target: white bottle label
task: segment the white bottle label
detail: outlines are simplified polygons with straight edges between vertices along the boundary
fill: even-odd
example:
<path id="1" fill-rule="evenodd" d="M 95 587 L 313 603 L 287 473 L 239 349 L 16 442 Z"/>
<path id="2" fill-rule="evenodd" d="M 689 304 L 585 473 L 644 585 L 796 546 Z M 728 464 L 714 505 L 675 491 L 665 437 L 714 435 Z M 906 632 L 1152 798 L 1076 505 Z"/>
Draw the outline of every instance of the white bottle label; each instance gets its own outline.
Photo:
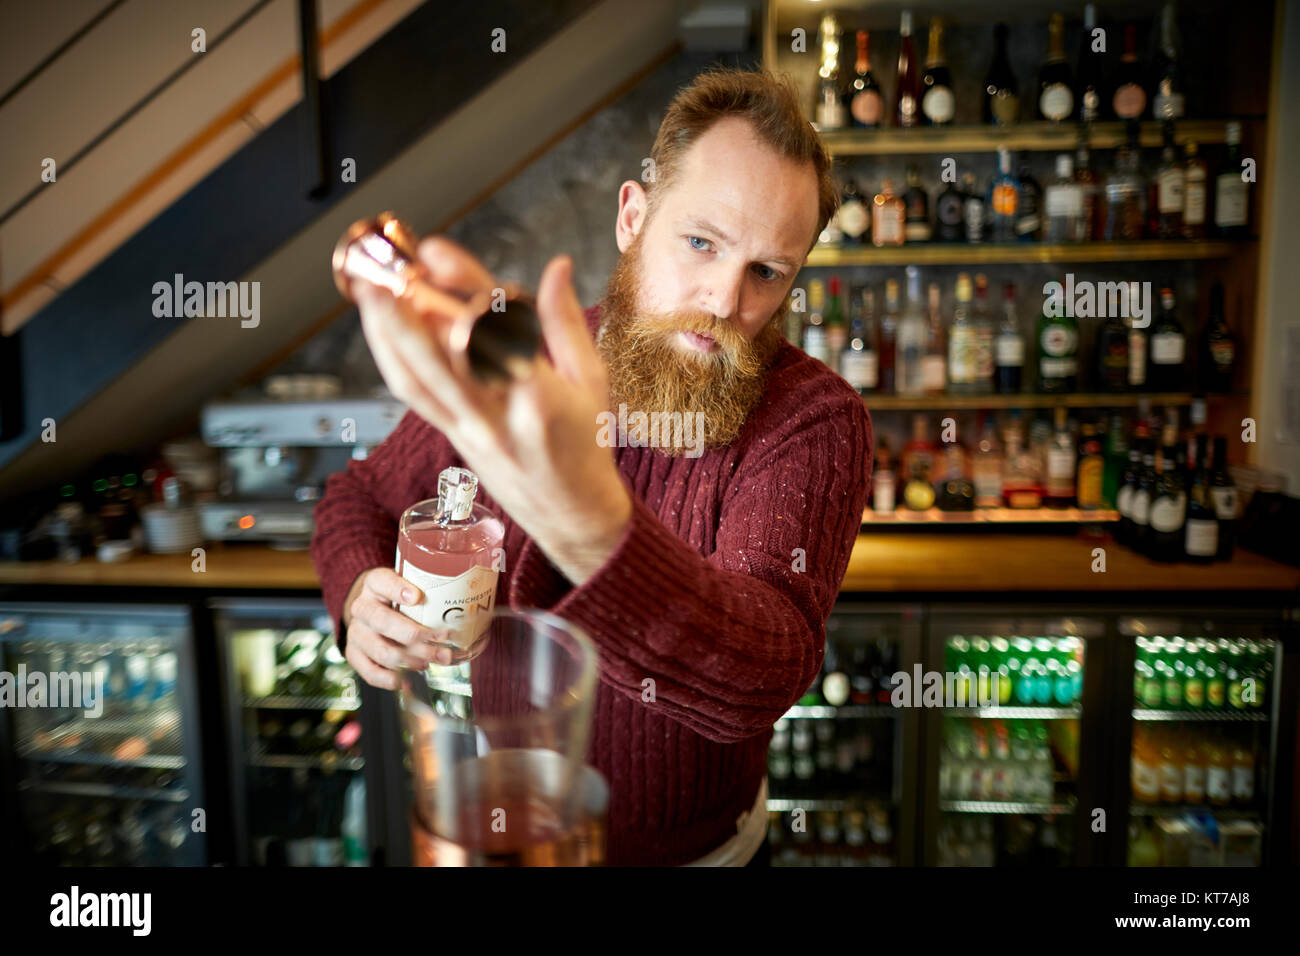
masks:
<path id="1" fill-rule="evenodd" d="M 1157 94 L 1153 102 L 1153 117 L 1161 120 L 1168 119 L 1180 119 L 1184 114 L 1184 96 L 1180 92 L 1168 95 Z"/>
<path id="2" fill-rule="evenodd" d="M 1136 792 L 1149 799 L 1156 799 L 1159 794 L 1159 776 L 1155 767 L 1134 756 L 1132 762 L 1132 769 L 1133 787 Z"/>
<path id="3" fill-rule="evenodd" d="M 996 364 L 1000 367 L 1019 367 L 1024 365 L 1024 340 L 1018 336 L 1003 335 L 996 338 Z"/>
<path id="4" fill-rule="evenodd" d="M 1244 803 L 1254 799 L 1254 773 L 1252 767 L 1233 766 L 1232 775 L 1232 797 Z"/>
<path id="5" fill-rule="evenodd" d="M 1207 797 L 1213 802 L 1227 803 L 1231 798 L 1231 786 L 1229 768 L 1211 765 L 1207 769 L 1207 780 L 1206 787 Z"/>
<path id="6" fill-rule="evenodd" d="M 1195 763 L 1185 763 L 1184 768 L 1184 775 L 1183 792 L 1188 803 L 1197 803 L 1203 801 L 1205 794 L 1205 768 Z"/>
<path id="7" fill-rule="evenodd" d="M 873 481 L 873 511 L 884 513 L 892 513 L 895 509 L 895 484 L 892 472 L 886 471 L 879 471 L 874 474 Z"/>
<path id="8" fill-rule="evenodd" d="M 932 122 L 937 124 L 949 122 L 953 118 L 955 110 L 955 98 L 950 88 L 943 86 L 935 86 L 928 90 L 922 98 L 922 109 L 924 113 Z"/>
<path id="9" fill-rule="evenodd" d="M 1181 492 L 1177 497 L 1171 498 L 1166 496 L 1156 499 L 1150 509 L 1150 523 L 1152 530 L 1167 533 L 1176 531 L 1183 526 L 1185 518 L 1186 497 Z"/>
<path id="10" fill-rule="evenodd" d="M 1045 202 L 1046 213 L 1049 218 L 1077 217 L 1083 214 L 1083 193 L 1079 186 L 1071 184 L 1049 186 L 1046 191 Z"/>
<path id="11" fill-rule="evenodd" d="M 922 382 L 924 390 L 942 392 L 946 386 L 945 378 L 946 363 L 942 355 L 927 355 L 922 358 Z"/>
<path id="12" fill-rule="evenodd" d="M 1218 545 L 1218 521 L 1211 519 L 1188 519 L 1186 523 L 1186 531 L 1185 550 L 1189 555 L 1202 556 L 1212 556 L 1216 553 Z"/>
<path id="13" fill-rule="evenodd" d="M 1136 525 L 1145 525 L 1149 524 L 1150 496 L 1148 491 L 1138 490 L 1133 493 L 1131 500 L 1131 517 Z"/>
<path id="14" fill-rule="evenodd" d="M 860 351 L 851 349 L 842 353 L 841 364 L 841 373 L 847 382 L 856 389 L 867 390 L 876 388 L 878 379 L 878 365 L 876 352 Z"/>
<path id="15" fill-rule="evenodd" d="M 1241 179 L 1239 171 L 1216 176 L 1215 226 L 1221 227 L 1244 226 L 1247 221 L 1247 185 Z"/>
<path id="16" fill-rule="evenodd" d="M 1237 515 L 1237 496 L 1235 487 L 1211 487 L 1211 494 L 1216 515 L 1221 520 L 1234 520 Z"/>
<path id="17" fill-rule="evenodd" d="M 1071 114 L 1073 107 L 1073 94 L 1069 86 L 1063 83 L 1054 83 L 1045 88 L 1040 97 L 1040 111 L 1047 119 L 1060 121 Z"/>
<path id="18" fill-rule="evenodd" d="M 1129 369 L 1128 378 L 1130 387 L 1139 387 L 1145 384 L 1146 360 L 1146 336 L 1138 331 L 1131 331 L 1129 337 Z"/>
<path id="19" fill-rule="evenodd" d="M 855 239 L 860 238 L 866 230 L 869 222 L 867 210 L 864 204 L 856 200 L 850 200 L 839 207 L 839 225 L 842 232 L 845 236 Z"/>
<path id="20" fill-rule="evenodd" d="M 1049 478 L 1067 482 L 1074 477 L 1075 456 L 1074 449 L 1049 448 L 1047 452 L 1047 470 Z"/>
<path id="21" fill-rule="evenodd" d="M 1185 339 L 1182 334 L 1175 332 L 1162 332 L 1151 336 L 1151 358 L 1153 364 L 1164 365 L 1175 365 L 1183 363 L 1185 355 Z"/>
<path id="22" fill-rule="evenodd" d="M 488 628 L 494 607 L 499 572 L 491 567 L 474 566 L 454 578 L 432 574 L 410 564 L 404 564 L 399 550 L 396 561 L 396 572 L 424 594 L 424 600 L 416 605 L 398 605 L 397 610 L 426 628 L 459 632 L 453 643 L 462 648 L 467 648 Z"/>
<path id="23" fill-rule="evenodd" d="M 1117 509 L 1122 517 L 1129 517 L 1131 520 L 1131 513 L 1133 493 L 1132 486 L 1124 485 L 1119 489 L 1117 497 Z"/>
<path id="24" fill-rule="evenodd" d="M 1163 214 L 1169 214 L 1182 212 L 1185 204 L 1185 189 L 1186 181 L 1184 171 L 1180 168 L 1174 168 L 1161 173 L 1159 177 L 1157 195 L 1159 212 Z"/>

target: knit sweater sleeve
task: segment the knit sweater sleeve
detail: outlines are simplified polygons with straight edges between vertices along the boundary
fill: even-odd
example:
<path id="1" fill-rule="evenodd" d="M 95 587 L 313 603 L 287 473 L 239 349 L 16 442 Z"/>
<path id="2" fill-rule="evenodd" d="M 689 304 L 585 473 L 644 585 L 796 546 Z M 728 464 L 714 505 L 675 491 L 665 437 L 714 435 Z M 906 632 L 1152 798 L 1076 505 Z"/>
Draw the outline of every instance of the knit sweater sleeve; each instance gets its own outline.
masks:
<path id="1" fill-rule="evenodd" d="M 824 388 L 803 390 L 780 401 L 782 414 L 764 416 L 770 423 L 739 463 L 722 503 L 713 552 L 705 556 L 675 535 L 634 495 L 632 519 L 612 557 L 582 586 L 570 587 L 531 541 L 526 545 L 515 573 L 513 605 L 545 607 L 582 627 L 599 647 L 602 680 L 618 691 L 656 708 L 711 740 L 732 743 L 765 731 L 804 693 L 821 668 L 826 621 L 839 590 L 860 525 L 871 470 L 871 423 L 860 398 L 845 387 Z"/>
<path id="2" fill-rule="evenodd" d="M 398 520 L 407 506 L 432 495 L 430 475 L 435 482 L 440 463 L 450 460 L 453 452 L 447 438 L 409 409 L 395 428 L 364 460 L 351 460 L 345 469 L 328 477 L 323 496 L 315 508 L 311 555 L 320 581 L 324 605 L 334 621 L 336 640 L 341 651 L 346 649 L 346 633 L 342 621 L 342 605 L 353 582 L 361 572 L 379 566 L 394 567 Z"/>

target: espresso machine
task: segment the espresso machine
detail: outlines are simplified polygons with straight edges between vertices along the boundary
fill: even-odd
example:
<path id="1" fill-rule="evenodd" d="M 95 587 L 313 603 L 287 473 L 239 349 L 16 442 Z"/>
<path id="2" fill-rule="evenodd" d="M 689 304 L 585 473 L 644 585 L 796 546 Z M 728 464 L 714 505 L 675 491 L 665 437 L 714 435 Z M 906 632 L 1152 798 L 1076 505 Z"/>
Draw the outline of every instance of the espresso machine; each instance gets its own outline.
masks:
<path id="1" fill-rule="evenodd" d="M 337 381 L 327 376 L 301 375 L 269 378 L 261 395 L 206 403 L 201 414 L 201 433 L 205 444 L 219 451 L 219 475 L 215 498 L 198 502 L 203 537 L 207 540 L 264 542 L 275 548 L 302 549 L 309 545 L 313 529 L 313 510 L 330 475 L 346 468 L 349 460 L 365 458 L 396 426 L 407 408 L 382 389 L 371 395 L 345 397 L 338 393 Z"/>

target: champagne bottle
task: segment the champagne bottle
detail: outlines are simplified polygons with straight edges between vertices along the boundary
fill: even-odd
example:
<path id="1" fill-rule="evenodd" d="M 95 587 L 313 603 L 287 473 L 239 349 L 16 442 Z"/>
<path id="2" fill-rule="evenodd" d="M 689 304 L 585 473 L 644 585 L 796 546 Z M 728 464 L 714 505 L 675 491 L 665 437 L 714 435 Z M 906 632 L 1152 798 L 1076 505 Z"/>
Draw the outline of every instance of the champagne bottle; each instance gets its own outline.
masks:
<path id="1" fill-rule="evenodd" d="M 1075 106 L 1071 71 L 1066 61 L 1063 38 L 1064 18 L 1061 13 L 1053 13 L 1049 22 L 1049 54 L 1040 71 L 1037 106 L 1040 119 L 1058 122 L 1068 119 L 1075 114 Z"/>
<path id="2" fill-rule="evenodd" d="M 930 23 L 929 45 L 925 68 L 921 81 L 921 109 L 928 125 L 942 126 L 951 124 L 955 113 L 955 101 L 951 73 L 945 62 L 942 49 L 943 19 L 935 16 Z"/>
<path id="3" fill-rule="evenodd" d="M 1016 78 L 1011 68 L 1007 50 L 1008 27 L 1004 22 L 995 25 L 995 54 L 986 77 L 982 109 L 983 123 L 1003 126 L 1018 123 L 1020 105 Z"/>

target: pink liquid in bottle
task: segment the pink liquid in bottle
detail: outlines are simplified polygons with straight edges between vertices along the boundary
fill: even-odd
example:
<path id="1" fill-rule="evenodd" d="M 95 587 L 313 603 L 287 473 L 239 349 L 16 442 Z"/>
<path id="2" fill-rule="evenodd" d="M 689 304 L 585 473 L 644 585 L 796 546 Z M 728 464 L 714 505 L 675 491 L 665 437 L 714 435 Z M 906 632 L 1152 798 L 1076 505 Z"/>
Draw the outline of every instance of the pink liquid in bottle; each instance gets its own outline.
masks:
<path id="1" fill-rule="evenodd" d="M 453 663 L 473 657 L 488 626 L 494 606 L 498 577 L 504 562 L 504 523 L 484 506 L 474 503 L 478 478 L 468 469 L 454 467 L 444 470 L 439 476 L 439 497 L 415 503 L 404 512 L 399 523 L 395 571 L 424 593 L 424 600 L 414 605 L 399 605 L 397 610 L 434 631 L 452 631 Z"/>

